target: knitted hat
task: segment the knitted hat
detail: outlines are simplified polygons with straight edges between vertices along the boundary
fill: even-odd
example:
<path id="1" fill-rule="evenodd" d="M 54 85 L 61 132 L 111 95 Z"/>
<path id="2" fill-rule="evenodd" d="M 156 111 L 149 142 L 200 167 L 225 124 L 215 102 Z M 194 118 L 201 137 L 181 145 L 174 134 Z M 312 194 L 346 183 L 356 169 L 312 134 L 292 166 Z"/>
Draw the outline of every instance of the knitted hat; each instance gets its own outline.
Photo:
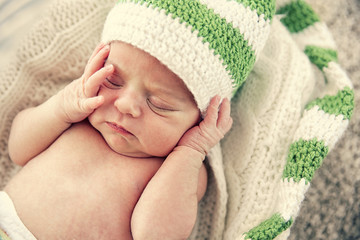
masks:
<path id="1" fill-rule="evenodd" d="M 216 95 L 231 98 L 232 94 L 243 84 L 252 68 L 259 53 L 263 47 L 267 39 L 270 28 L 270 22 L 275 9 L 275 0 L 269 0 L 153 0 L 120 0 L 108 14 L 104 27 L 102 37 L 102 42 L 107 43 L 118 40 L 128 43 L 147 52 L 155 57 L 183 80 L 193 95 L 201 112 L 205 111 L 211 98 Z"/>

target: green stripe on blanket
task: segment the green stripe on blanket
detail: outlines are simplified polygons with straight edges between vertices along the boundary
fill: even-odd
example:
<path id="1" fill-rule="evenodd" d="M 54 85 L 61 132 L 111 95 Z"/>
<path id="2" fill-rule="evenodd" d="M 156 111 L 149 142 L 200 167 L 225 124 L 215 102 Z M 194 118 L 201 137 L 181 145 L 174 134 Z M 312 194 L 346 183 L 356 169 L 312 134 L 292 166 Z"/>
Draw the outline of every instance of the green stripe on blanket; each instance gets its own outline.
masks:
<path id="1" fill-rule="evenodd" d="M 321 70 L 325 67 L 327 67 L 329 62 L 337 62 L 338 58 L 337 55 L 337 51 L 336 51 L 332 49 L 323 48 L 315 46 L 306 46 L 305 50 L 304 51 L 305 53 L 308 57 L 310 61 L 314 64 Z"/>
<path id="2" fill-rule="evenodd" d="M 304 1 L 302 0 L 296 0 L 298 1 L 293 1 L 281 8 L 277 11 L 277 14 L 287 14 L 281 20 L 281 21 L 287 28 L 291 33 L 295 33 L 299 32 L 312 25 L 315 23 L 320 21 L 320 19 L 317 14 L 313 11 L 312 7 Z"/>
<path id="3" fill-rule="evenodd" d="M 321 165 L 324 159 L 327 155 L 329 150 L 325 145 L 323 141 L 319 141 L 315 138 L 308 141 L 301 139 L 291 145 L 288 156 L 286 165 L 283 172 L 283 178 L 291 179 L 292 177 L 295 182 L 300 182 L 301 179 L 305 179 L 306 183 L 311 182 L 312 178 L 316 171 Z"/>
<path id="4" fill-rule="evenodd" d="M 246 7 L 250 7 L 251 10 L 256 10 L 258 15 L 264 14 L 264 19 L 272 19 L 272 18 L 275 13 L 275 1 L 271 0 L 234 0 L 236 1 L 243 4 Z"/>
<path id="5" fill-rule="evenodd" d="M 238 86 L 242 85 L 255 61 L 255 53 L 244 38 L 239 29 L 235 28 L 223 18 L 216 14 L 215 14 L 213 10 L 209 10 L 206 5 L 201 4 L 199 1 L 185 0 L 180 1 L 166 0 L 130 0 L 135 3 L 147 4 L 147 6 L 164 10 L 167 15 L 170 15 L 174 18 L 178 18 L 181 23 L 185 22 L 187 24 L 191 26 L 193 31 L 197 31 L 198 36 L 203 38 L 203 42 L 209 43 L 209 48 L 214 50 L 214 55 L 220 55 L 232 77 Z M 129 2 L 126 0 L 121 0 L 118 2 Z"/>
<path id="6" fill-rule="evenodd" d="M 333 114 L 337 116 L 341 114 L 346 119 L 350 120 L 351 117 L 353 113 L 354 107 L 354 91 L 348 87 L 346 87 L 342 90 L 338 91 L 338 93 L 334 96 L 330 96 L 328 95 L 322 98 L 319 98 L 309 103 L 306 107 L 307 111 L 308 110 L 317 105 L 320 109 L 329 114 Z"/>
<path id="7" fill-rule="evenodd" d="M 291 219 L 287 221 L 279 214 L 274 214 L 272 217 L 264 221 L 257 226 L 250 230 L 249 232 L 245 233 L 246 234 L 245 239 L 258 240 L 268 240 L 273 239 L 291 226 L 293 222 L 292 217 Z"/>
<path id="8" fill-rule="evenodd" d="M 6 233 L 0 228 L 0 240 L 10 240 L 10 239 Z"/>

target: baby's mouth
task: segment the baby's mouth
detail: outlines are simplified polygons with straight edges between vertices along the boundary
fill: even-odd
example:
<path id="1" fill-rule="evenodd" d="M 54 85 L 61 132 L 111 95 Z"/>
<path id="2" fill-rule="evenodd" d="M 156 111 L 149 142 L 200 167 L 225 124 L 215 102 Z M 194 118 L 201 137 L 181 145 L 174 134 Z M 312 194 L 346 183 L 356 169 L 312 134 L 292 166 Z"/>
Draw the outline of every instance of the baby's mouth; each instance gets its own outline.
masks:
<path id="1" fill-rule="evenodd" d="M 106 122 L 107 125 L 112 129 L 118 133 L 122 135 L 126 135 L 125 136 L 129 135 L 133 135 L 132 133 L 127 130 L 123 127 L 113 122 Z"/>

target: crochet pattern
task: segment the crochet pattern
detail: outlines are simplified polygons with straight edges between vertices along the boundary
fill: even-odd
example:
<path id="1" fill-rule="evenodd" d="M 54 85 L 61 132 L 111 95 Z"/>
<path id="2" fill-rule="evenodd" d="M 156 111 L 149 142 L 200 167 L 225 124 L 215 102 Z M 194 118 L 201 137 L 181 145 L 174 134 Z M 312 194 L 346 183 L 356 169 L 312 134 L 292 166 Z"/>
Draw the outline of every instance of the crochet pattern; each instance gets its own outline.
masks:
<path id="1" fill-rule="evenodd" d="M 237 173 L 239 185 L 244 181 L 250 186 L 240 191 L 250 195 L 235 203 L 233 209 L 239 212 L 230 222 L 238 222 L 242 223 L 252 221 L 249 225 L 249 229 L 243 225 L 235 224 L 234 231 L 237 227 L 237 233 L 233 235 L 225 235 L 227 239 L 237 239 L 241 234 L 243 239 L 286 239 L 289 233 L 289 229 L 297 215 L 299 205 L 303 199 L 316 170 L 320 167 L 323 160 L 346 128 L 354 108 L 354 97 L 351 82 L 336 62 L 337 58 L 335 46 L 330 44 L 333 41 L 316 41 L 330 36 L 325 26 L 320 22 L 319 18 L 309 5 L 303 1 L 282 1 L 277 10 L 281 22 L 289 32 L 289 38 L 294 38 L 291 54 L 300 56 L 290 58 L 282 56 L 286 61 L 294 61 L 286 66 L 293 81 L 304 81 L 301 83 L 297 82 L 298 91 L 309 91 L 309 85 L 313 87 L 314 95 L 310 97 L 308 104 L 302 99 L 292 96 L 284 97 L 278 93 L 278 98 L 287 103 L 273 102 L 266 114 L 270 114 L 272 110 L 277 112 L 276 117 L 280 118 L 280 122 L 275 117 L 266 130 L 277 128 L 273 135 L 281 133 L 279 127 L 286 128 L 285 134 L 294 134 L 292 139 L 282 136 L 285 140 L 277 139 L 273 137 L 259 136 L 253 151 L 249 150 L 250 159 L 248 165 L 240 166 L 248 171 L 254 169 L 252 175 L 244 172 Z M 269 64 L 266 60 L 275 59 L 276 51 L 282 51 L 286 46 L 276 49 L 276 44 L 281 41 L 291 47 L 284 36 L 286 34 L 283 30 L 276 35 L 271 35 L 264 52 L 269 51 L 268 57 L 262 64 Z M 274 140 L 285 144 L 289 139 L 292 143 L 287 147 L 288 151 L 278 156 L 279 150 L 274 151 L 270 150 L 278 145 L 273 143 Z M 305 76 L 299 72 L 296 78 L 296 72 L 291 73 L 292 65 L 303 64 L 302 71 L 314 72 L 312 76 Z M 231 135 L 223 142 L 224 161 L 235 158 L 232 154 L 227 160 L 226 152 L 231 150 L 226 145 L 236 137 Z M 239 126 L 246 119 L 240 115 L 251 114 L 252 109 L 243 109 L 234 114 L 239 116 Z M 261 76 L 264 67 L 258 63 L 253 71 L 255 83 L 255 78 Z M 285 164 L 276 166 L 273 162 L 276 157 L 287 159 Z M 288 106 L 292 101 L 294 106 L 304 105 L 304 111 L 295 111 Z M 270 172 L 284 169 L 281 178 L 277 179 L 277 175 Z M 246 82 L 242 94 L 249 98 L 251 94 L 244 93 L 250 88 Z M 270 75 L 285 75 L 272 70 L 266 69 Z M 238 105 L 244 104 L 248 101 L 241 95 Z M 313 65 L 306 63 L 305 59 L 301 59 L 300 54 L 304 54 Z M 250 213 L 240 213 L 243 209 L 256 209 Z M 283 81 L 279 86 L 291 91 Z M 231 169 L 227 179 L 235 178 Z M 270 184 L 274 179 L 279 182 L 276 187 Z M 270 194 L 274 194 L 278 197 L 272 197 L 273 202 L 269 201 Z M 237 165 L 232 164 L 228 168 L 241 168 Z M 269 159 L 267 164 L 267 154 L 274 154 Z M 255 163 L 258 158 L 262 158 L 262 163 Z M 285 126 L 292 121 L 295 126 Z M 277 27 L 274 20 L 272 31 Z M 263 125 L 270 117 L 267 115 Z M 253 82 L 250 74 L 248 81 Z M 276 111 L 276 105 L 282 106 Z M 252 223 L 256 225 L 257 221 L 257 226 L 251 227 Z M 319 36 L 311 35 L 316 32 Z M 293 59 L 298 58 L 297 64 Z M 232 181 L 229 185 L 236 185 Z M 285 117 L 288 121 L 282 122 Z M 300 116 L 299 122 L 295 120 Z M 263 153 L 256 156 L 257 152 Z M 235 186 L 234 191 L 239 191 Z M 316 99 L 310 99 L 317 95 Z M 261 144 L 261 140 L 267 142 Z M 259 222 L 259 218 L 265 219 Z M 265 78 L 271 80 L 270 76 Z M 279 116 L 283 112 L 283 117 Z M 243 175 L 248 175 L 248 179 Z M 241 132 L 235 133 L 241 135 Z M 287 111 L 284 107 L 288 107 Z"/>
<path id="2" fill-rule="evenodd" d="M 295 1 L 285 0 L 277 1 L 277 15 L 271 18 L 271 11 L 264 11 L 258 4 L 272 4 L 271 1 L 238 0 L 225 2 L 232 6 L 239 3 L 244 5 L 244 11 L 254 13 L 258 20 L 271 21 L 268 31 L 270 35 L 261 52 L 256 50 L 259 43 L 255 37 L 263 38 L 252 24 L 244 38 L 235 32 L 229 36 L 254 46 L 247 50 L 246 61 L 227 66 L 232 78 L 242 85 L 234 97 L 232 103 L 233 129 L 220 145 L 212 150 L 208 158 L 211 163 L 211 170 L 209 174 L 209 188 L 199 207 L 198 220 L 190 239 L 287 239 L 291 227 L 297 216 L 300 205 L 315 173 L 328 153 L 334 146 L 348 125 L 354 106 L 354 97 L 351 82 L 337 62 L 336 48 L 328 30 L 308 4 L 301 0 Z M 0 116 L 1 165 L 13 171 L 7 173 L 9 177 L 18 170 L 8 160 L 6 144 L 12 120 L 17 112 L 27 107 L 39 104 L 72 80 L 80 76 L 92 50 L 99 41 L 104 21 L 109 11 L 117 1 L 109 0 L 58 0 L 50 9 L 48 14 L 27 37 L 19 48 L 15 62 L 5 71 L 0 74 L 1 83 L 0 88 L 1 103 Z M 224 18 L 232 20 L 234 15 L 223 16 L 224 9 L 219 8 L 203 23 L 197 18 L 179 19 L 187 26 L 201 35 L 215 53 L 205 66 L 211 68 L 215 54 L 225 63 L 237 55 L 227 52 L 222 40 L 199 31 L 197 25 L 209 26 L 209 32 L 216 32 L 218 28 L 211 26 L 218 21 L 224 22 Z M 167 12 L 176 15 L 172 8 L 166 8 L 166 0 L 163 5 L 156 6 L 160 12 Z M 247 77 L 242 77 L 241 72 L 254 62 L 254 68 Z M 216 5 L 219 1 L 203 1 L 184 1 L 193 4 L 205 3 Z M 242 25 L 247 26 L 249 22 L 233 21 L 236 27 Z M 130 1 L 144 4 L 156 1 Z M 240 46 L 235 47 L 235 51 L 246 51 Z M 211 97 L 205 90 L 204 99 Z M 217 90 L 218 84 L 208 84 Z"/>
<path id="3" fill-rule="evenodd" d="M 182 79 L 193 94 L 200 110 L 204 113 L 211 97 L 217 95 L 230 98 L 245 81 L 267 39 L 269 32 L 271 19 L 275 11 L 275 0 L 261 1 L 254 5 L 255 1 L 229 1 L 225 0 L 207 1 L 193 1 L 189 0 L 179 1 L 139 1 L 131 1 L 121 0 L 110 12 L 104 27 L 102 42 L 110 42 L 114 40 L 120 40 L 131 44 L 150 53 L 167 66 Z"/>

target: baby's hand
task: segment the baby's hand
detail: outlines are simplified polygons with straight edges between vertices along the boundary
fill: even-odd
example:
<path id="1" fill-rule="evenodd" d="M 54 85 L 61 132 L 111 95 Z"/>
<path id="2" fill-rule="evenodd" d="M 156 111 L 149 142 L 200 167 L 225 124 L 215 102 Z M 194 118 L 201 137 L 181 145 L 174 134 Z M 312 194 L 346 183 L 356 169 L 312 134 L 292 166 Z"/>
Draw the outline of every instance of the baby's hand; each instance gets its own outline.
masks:
<path id="1" fill-rule="evenodd" d="M 108 56 L 109 52 L 109 45 L 100 44 L 93 52 L 88 62 L 83 74 L 79 79 L 75 80 L 68 85 L 59 93 L 61 97 L 60 102 L 60 111 L 61 109 L 65 121 L 69 123 L 73 123 L 81 121 L 87 117 L 97 108 L 103 104 L 104 100 L 102 96 L 97 96 L 99 89 L 105 78 L 112 74 L 113 70 L 113 66 L 111 64 L 104 68 L 104 62 Z"/>
<path id="2" fill-rule="evenodd" d="M 224 99 L 221 103 L 220 100 L 221 100 L 219 96 L 216 96 L 211 99 L 205 118 L 201 121 L 199 125 L 192 128 L 188 130 L 180 140 L 177 146 L 184 146 L 189 147 L 201 153 L 204 159 L 209 150 L 217 144 L 224 136 L 230 129 L 233 121 L 230 115 L 230 102 L 228 99 Z"/>

